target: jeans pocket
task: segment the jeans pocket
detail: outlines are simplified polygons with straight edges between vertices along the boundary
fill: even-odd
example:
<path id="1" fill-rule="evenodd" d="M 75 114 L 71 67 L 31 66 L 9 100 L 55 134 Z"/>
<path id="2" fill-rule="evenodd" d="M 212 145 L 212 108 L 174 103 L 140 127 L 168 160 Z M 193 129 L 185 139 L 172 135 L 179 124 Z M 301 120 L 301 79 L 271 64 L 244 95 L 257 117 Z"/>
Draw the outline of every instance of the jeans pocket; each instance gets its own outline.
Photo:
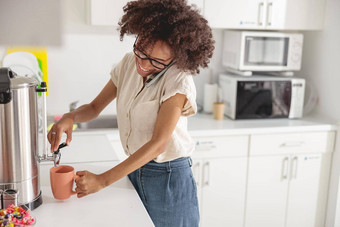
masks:
<path id="1" fill-rule="evenodd" d="M 170 172 L 169 174 L 166 170 L 157 170 L 145 168 L 142 168 L 141 173 L 141 183 L 144 196 L 147 205 L 150 203 L 157 206 L 161 206 L 165 201 L 165 190 L 167 186 L 167 180 L 169 177 Z"/>
<path id="2" fill-rule="evenodd" d="M 178 201 L 179 200 L 185 201 L 192 204 L 193 202 L 196 206 L 197 204 L 197 189 L 196 185 L 191 168 L 189 167 L 185 168 L 179 169 L 178 174 L 173 173 L 173 177 L 177 177 L 178 178 L 174 180 L 172 184 L 175 184 L 171 187 L 175 187 L 173 189 L 178 195 L 174 198 Z"/>

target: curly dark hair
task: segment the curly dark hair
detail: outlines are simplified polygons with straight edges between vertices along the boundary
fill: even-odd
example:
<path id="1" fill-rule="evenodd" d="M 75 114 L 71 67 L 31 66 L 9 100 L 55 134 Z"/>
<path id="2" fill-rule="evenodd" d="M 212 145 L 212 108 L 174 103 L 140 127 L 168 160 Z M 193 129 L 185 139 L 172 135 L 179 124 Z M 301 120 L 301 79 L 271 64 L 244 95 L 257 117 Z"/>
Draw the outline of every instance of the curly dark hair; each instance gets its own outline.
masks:
<path id="1" fill-rule="evenodd" d="M 140 47 L 143 49 L 153 44 L 158 40 L 164 41 L 171 47 L 171 53 L 176 60 L 176 64 L 181 70 L 190 72 L 194 74 L 199 72 L 199 67 L 204 68 L 208 66 L 209 60 L 212 57 L 214 48 L 214 42 L 211 29 L 208 25 L 208 21 L 202 17 L 196 7 L 187 5 L 187 0 L 138 0 L 129 2 L 123 7 L 124 14 L 119 23 L 120 28 L 120 38 L 122 41 L 125 34 L 133 34 L 139 36 Z"/>

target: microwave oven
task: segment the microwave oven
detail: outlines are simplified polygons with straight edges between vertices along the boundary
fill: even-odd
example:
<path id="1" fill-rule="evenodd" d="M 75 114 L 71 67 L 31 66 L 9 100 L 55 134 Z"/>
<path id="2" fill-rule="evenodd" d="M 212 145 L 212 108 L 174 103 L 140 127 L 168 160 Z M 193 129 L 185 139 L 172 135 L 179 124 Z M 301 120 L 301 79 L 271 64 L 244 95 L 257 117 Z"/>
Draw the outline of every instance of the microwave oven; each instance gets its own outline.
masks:
<path id="1" fill-rule="evenodd" d="M 222 60 L 223 65 L 233 70 L 242 71 L 258 72 L 261 71 L 266 72 L 270 71 L 281 72 L 287 71 L 288 72 L 296 71 L 300 70 L 301 66 L 303 39 L 303 35 L 299 33 L 260 32 L 238 31 L 232 31 L 228 30 L 224 32 Z"/>
<path id="2" fill-rule="evenodd" d="M 302 78 L 290 77 L 264 76 L 256 75 L 249 77 L 240 76 L 231 74 L 219 74 L 219 84 L 222 90 L 222 98 L 226 105 L 225 110 L 225 115 L 232 119 L 255 119 L 278 118 L 301 118 L 303 114 L 304 97 L 305 89 L 305 79 Z"/>

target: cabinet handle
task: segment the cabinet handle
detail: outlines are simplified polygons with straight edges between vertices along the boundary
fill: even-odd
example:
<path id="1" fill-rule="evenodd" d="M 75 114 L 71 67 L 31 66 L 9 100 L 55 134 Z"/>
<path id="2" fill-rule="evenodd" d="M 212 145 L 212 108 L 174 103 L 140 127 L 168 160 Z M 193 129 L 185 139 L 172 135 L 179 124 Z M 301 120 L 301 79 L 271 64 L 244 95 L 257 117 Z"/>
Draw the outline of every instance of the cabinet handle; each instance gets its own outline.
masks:
<path id="1" fill-rule="evenodd" d="M 206 162 L 203 166 L 203 186 L 209 186 L 210 170 L 210 166 L 209 162 Z"/>
<path id="2" fill-rule="evenodd" d="M 195 178 L 196 186 L 199 186 L 200 184 L 199 174 L 200 168 L 200 163 L 196 163 L 193 167 L 194 176 Z"/>
<path id="3" fill-rule="evenodd" d="M 293 141 L 289 142 L 286 142 L 281 144 L 280 147 L 281 148 L 297 147 L 298 147 L 304 144 L 304 142 L 302 141 Z"/>
<path id="4" fill-rule="evenodd" d="M 281 180 L 286 180 L 288 177 L 288 162 L 289 158 L 287 157 L 285 157 L 282 161 L 281 177 Z"/>
<path id="5" fill-rule="evenodd" d="M 264 2 L 260 2 L 258 6 L 258 25 L 262 26 L 263 24 L 262 19 L 263 15 L 262 14 L 263 12 Z"/>
<path id="6" fill-rule="evenodd" d="M 273 3 L 271 2 L 269 2 L 267 6 L 267 26 L 271 26 L 272 24 L 272 13 Z"/>
<path id="7" fill-rule="evenodd" d="M 297 177 L 298 160 L 298 157 L 296 156 L 292 159 L 291 164 L 290 179 L 294 179 L 292 178 L 296 179 Z"/>

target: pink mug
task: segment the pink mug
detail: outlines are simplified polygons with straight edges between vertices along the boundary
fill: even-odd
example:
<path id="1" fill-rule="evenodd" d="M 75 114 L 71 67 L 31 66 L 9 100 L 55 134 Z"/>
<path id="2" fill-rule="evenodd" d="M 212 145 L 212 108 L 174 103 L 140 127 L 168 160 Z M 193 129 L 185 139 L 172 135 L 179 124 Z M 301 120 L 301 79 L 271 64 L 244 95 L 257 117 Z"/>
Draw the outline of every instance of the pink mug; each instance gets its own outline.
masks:
<path id="1" fill-rule="evenodd" d="M 57 167 L 52 167 L 50 170 L 50 179 L 51 187 L 54 198 L 62 200 L 68 199 L 71 195 L 78 194 L 74 191 L 73 190 L 73 186 L 74 180 L 78 178 L 80 176 L 75 175 L 74 167 L 65 165 L 61 165 Z"/>

